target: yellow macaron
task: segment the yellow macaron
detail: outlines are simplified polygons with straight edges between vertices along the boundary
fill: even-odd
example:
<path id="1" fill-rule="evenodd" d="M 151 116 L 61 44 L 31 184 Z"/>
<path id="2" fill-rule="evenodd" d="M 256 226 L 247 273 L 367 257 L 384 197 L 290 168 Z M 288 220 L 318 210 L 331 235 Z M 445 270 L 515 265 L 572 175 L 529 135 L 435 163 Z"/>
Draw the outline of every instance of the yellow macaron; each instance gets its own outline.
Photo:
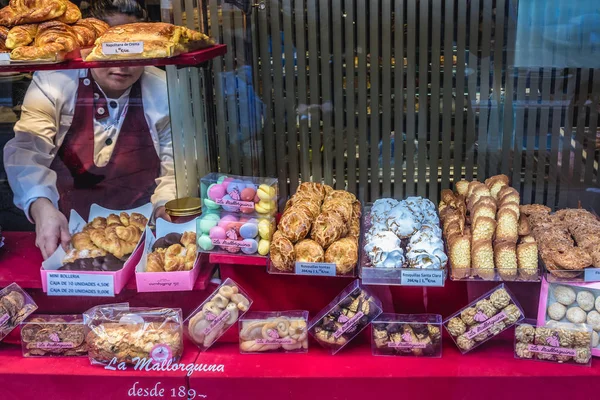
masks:
<path id="1" fill-rule="evenodd" d="M 269 201 L 261 200 L 259 203 L 255 204 L 255 211 L 261 214 L 270 214 L 275 212 L 276 206 L 275 201 Z"/>
<path id="2" fill-rule="evenodd" d="M 258 224 L 258 229 L 261 239 L 270 240 L 272 236 L 275 226 L 274 227 L 274 222 L 267 219 L 262 219 Z"/>
<path id="3" fill-rule="evenodd" d="M 266 256 L 269 252 L 270 245 L 270 241 L 269 240 L 261 239 L 258 244 L 258 253 L 263 256 Z"/>
<path id="4" fill-rule="evenodd" d="M 257 190 L 257 194 L 261 201 L 269 201 L 273 199 L 276 195 L 276 188 L 265 184 L 261 184 Z"/>

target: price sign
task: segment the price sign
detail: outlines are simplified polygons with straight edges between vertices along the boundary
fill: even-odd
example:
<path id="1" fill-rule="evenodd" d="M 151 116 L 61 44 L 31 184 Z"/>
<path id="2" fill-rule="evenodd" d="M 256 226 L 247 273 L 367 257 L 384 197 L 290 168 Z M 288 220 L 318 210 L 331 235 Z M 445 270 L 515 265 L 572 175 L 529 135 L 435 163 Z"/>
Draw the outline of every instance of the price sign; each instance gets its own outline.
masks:
<path id="1" fill-rule="evenodd" d="M 409 286 L 440 286 L 440 287 L 444 285 L 444 270 L 431 270 L 424 269 L 420 270 L 401 270 L 401 284 Z"/>
<path id="2" fill-rule="evenodd" d="M 9 62 L 10 60 L 10 53 L 8 52 L 0 52 L 0 62 Z"/>
<path id="3" fill-rule="evenodd" d="M 306 275 L 329 276 L 336 276 L 336 263 L 315 263 L 299 262 L 295 262 L 295 273 L 299 275 Z"/>
<path id="4" fill-rule="evenodd" d="M 114 279 L 112 275 L 92 274 L 87 274 L 73 273 L 65 271 L 56 271 L 47 274 L 48 282 L 48 295 L 55 296 L 77 296 L 114 297 Z"/>
<path id="5" fill-rule="evenodd" d="M 600 281 L 600 268 L 586 268 L 585 270 L 585 274 L 584 278 L 585 282 L 596 282 Z"/>
<path id="6" fill-rule="evenodd" d="M 106 55 L 131 54 L 139 54 L 143 52 L 144 48 L 144 44 L 143 40 L 138 42 L 112 42 L 102 43 L 102 52 Z"/>

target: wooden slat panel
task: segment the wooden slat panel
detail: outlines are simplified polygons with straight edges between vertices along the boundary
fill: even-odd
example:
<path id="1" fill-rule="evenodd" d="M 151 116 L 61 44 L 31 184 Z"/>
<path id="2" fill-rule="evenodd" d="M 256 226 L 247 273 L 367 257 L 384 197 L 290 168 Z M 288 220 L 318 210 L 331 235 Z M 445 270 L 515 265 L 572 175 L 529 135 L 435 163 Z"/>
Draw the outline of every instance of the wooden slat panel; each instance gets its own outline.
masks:
<path id="1" fill-rule="evenodd" d="M 390 17 L 392 14 L 391 7 L 392 0 L 382 0 L 381 15 L 381 38 L 377 37 L 381 42 L 382 70 L 382 102 L 381 155 L 381 166 L 383 182 L 382 181 L 381 193 L 377 193 L 377 197 L 390 197 L 392 193 L 391 175 L 392 169 L 391 162 L 392 112 L 391 62 L 392 54 L 392 25 L 393 21 Z M 396 68 L 400 65 L 397 57 Z"/>
<path id="2" fill-rule="evenodd" d="M 342 18 L 342 0 L 332 0 L 332 9 L 333 67 L 333 71 L 332 75 L 334 91 L 334 123 L 335 145 L 335 189 L 346 189 L 345 166 L 345 155 L 346 147 L 344 144 L 344 113 L 343 64 L 344 64 L 342 51 L 344 46 L 342 40 L 344 32 Z"/>
<path id="3" fill-rule="evenodd" d="M 358 194 L 357 187 L 358 183 L 357 164 L 356 159 L 357 155 L 356 146 L 356 130 L 355 85 L 356 81 L 355 76 L 355 63 L 354 61 L 356 53 L 355 38 L 355 0 L 344 0 L 345 26 L 345 71 L 346 87 L 345 91 L 346 115 L 347 161 L 348 190 L 353 193 Z"/>
<path id="4" fill-rule="evenodd" d="M 441 44 L 441 30 L 443 23 L 441 11 L 443 7 L 443 0 L 432 0 L 432 19 L 431 27 L 432 31 L 431 52 L 431 106 L 430 133 L 431 137 L 430 141 L 429 174 L 430 176 L 427 197 L 436 203 L 438 200 L 438 176 L 440 145 L 440 88 L 440 66 Z M 452 68 L 452 56 L 450 56 L 450 68 Z M 449 99 L 451 108 L 452 99 L 450 95 Z M 449 149 L 442 149 L 443 152 L 449 152 Z"/>
<path id="5" fill-rule="evenodd" d="M 321 115 L 320 110 L 321 103 L 319 81 L 319 69 L 318 13 L 317 8 L 318 0 L 307 0 L 308 50 L 309 67 L 310 71 L 309 75 L 310 95 L 310 121 L 312 173 L 312 180 L 319 183 L 322 179 L 321 135 L 320 121 Z"/>
<path id="6" fill-rule="evenodd" d="M 494 40 L 492 92 L 492 105 L 488 127 L 489 131 L 489 144 L 487 156 L 489 169 L 488 176 L 492 176 L 500 173 L 500 167 L 501 163 L 500 159 L 502 142 L 501 127 L 501 111 L 503 100 L 502 96 L 504 72 L 506 60 L 503 53 L 504 41 L 504 36 L 506 24 L 506 5 L 505 0 L 498 0 L 496 10 L 494 17 L 495 23 Z"/>
<path id="7" fill-rule="evenodd" d="M 527 100 L 527 123 L 526 148 L 524 170 L 524 183 L 521 197 L 526 205 L 532 203 L 533 185 L 533 173 L 535 169 L 534 156 L 537 126 L 538 102 L 539 72 L 538 68 L 531 71 L 530 78 L 530 91 Z M 525 125 L 521 129 L 525 130 Z"/>
<path id="8" fill-rule="evenodd" d="M 478 46 L 479 18 L 480 0 L 472 0 L 469 9 L 470 14 L 469 23 L 469 49 L 468 66 L 470 70 L 468 77 L 468 91 L 467 118 L 465 146 L 465 157 L 464 166 L 466 179 L 470 180 L 475 179 L 474 170 L 476 151 L 476 111 L 473 109 L 481 110 L 482 98 L 477 99 L 477 80 L 479 72 L 478 65 Z"/>
<path id="9" fill-rule="evenodd" d="M 283 0 L 283 6 L 282 10 L 285 60 L 285 106 L 287 122 L 287 131 L 286 138 L 287 140 L 289 189 L 290 193 L 295 193 L 299 183 L 298 152 L 298 134 L 296 121 L 297 117 L 296 107 L 295 72 L 295 64 L 296 62 L 293 29 L 292 25 L 293 17 L 292 0 Z M 278 138 L 284 139 L 279 136 Z"/>
<path id="10" fill-rule="evenodd" d="M 367 22 L 365 10 L 368 4 L 368 0 L 356 0 L 357 18 L 357 48 L 362 50 L 358 52 L 358 134 L 359 156 L 359 181 L 358 192 L 359 200 L 365 202 L 368 197 L 369 190 L 368 161 L 368 157 L 369 151 L 367 135 L 367 38 Z"/>
<path id="11" fill-rule="evenodd" d="M 177 70 L 175 66 L 167 66 L 166 70 L 167 78 L 167 87 L 169 98 L 169 109 L 173 116 L 179 116 L 179 110 L 181 110 L 181 98 L 178 89 L 179 82 L 178 81 Z M 176 185 L 178 192 L 187 193 L 187 180 L 185 170 L 185 155 L 178 151 L 174 151 L 174 164 Z M 179 149 L 184 148 L 183 137 L 183 121 L 179 118 L 173 117 L 171 121 L 172 141 L 173 149 Z"/>
<path id="12" fill-rule="evenodd" d="M 454 5 L 454 0 L 445 0 L 444 17 L 444 64 L 443 87 L 443 108 L 442 112 L 443 118 L 442 147 L 442 162 L 441 189 L 446 189 L 451 187 L 450 177 L 452 146 L 451 148 L 452 129 L 453 117 L 462 118 L 463 112 L 458 107 L 458 96 L 463 97 L 462 95 L 454 90 L 453 79 L 453 60 L 454 27 L 455 14 Z M 451 112 L 453 101 L 455 105 L 455 112 Z M 456 101 L 453 100 L 453 94 L 457 93 Z"/>
<path id="13" fill-rule="evenodd" d="M 588 187 L 593 186 L 594 182 L 600 183 L 600 177 L 598 171 L 596 171 L 596 179 L 594 179 L 594 162 L 598 162 L 600 165 L 600 151 L 597 151 L 599 159 L 594 158 L 596 138 L 598 126 L 598 118 L 600 102 L 600 69 L 594 69 L 592 77 L 592 100 L 590 106 L 590 120 L 588 133 L 586 150 L 587 154 L 587 159 L 585 165 L 584 185 Z"/>
<path id="14" fill-rule="evenodd" d="M 516 37 L 516 20 L 512 16 L 516 15 L 516 4 L 508 0 L 507 7 L 508 11 L 507 24 L 507 41 L 505 79 L 506 90 L 505 91 L 505 98 L 503 108 L 503 128 L 501 146 L 502 151 L 501 162 L 502 167 L 501 172 L 507 176 L 511 176 L 512 159 L 511 158 L 511 151 L 513 147 L 513 138 L 514 116 L 513 112 L 514 102 L 514 90 L 517 71 L 514 67 L 514 53 Z"/>
<path id="15" fill-rule="evenodd" d="M 523 68 L 516 69 L 517 79 L 517 88 L 515 109 L 514 138 L 512 166 L 513 166 L 512 182 L 512 186 L 521 192 L 522 191 L 521 172 L 522 164 L 524 127 L 526 102 L 526 89 L 527 71 Z"/>
<path id="16" fill-rule="evenodd" d="M 462 170 L 464 163 L 463 159 L 464 151 L 463 152 L 465 138 L 464 131 L 464 124 L 465 116 L 464 107 L 469 105 L 465 105 L 465 77 L 466 45 L 467 3 L 459 0 L 457 8 L 457 17 L 456 21 L 457 37 L 456 45 L 457 49 L 456 90 L 456 106 L 455 123 L 453 147 L 454 160 L 452 181 L 455 182 L 461 179 L 462 175 Z"/>
<path id="17" fill-rule="evenodd" d="M 229 164 L 226 150 L 228 146 L 227 142 L 226 123 L 227 125 L 225 106 L 224 92 L 222 75 L 224 61 L 222 57 L 217 57 L 213 62 L 213 70 L 215 94 L 216 122 L 217 128 L 219 159 L 219 170 L 225 173 L 229 172 Z M 211 29 L 211 36 L 218 38 L 218 41 L 222 43 L 222 36 L 220 31 L 221 25 L 219 22 L 218 0 L 210 0 L 210 7 Z"/>
<path id="18" fill-rule="evenodd" d="M 553 89 L 552 119 L 551 132 L 551 148 L 549 160 L 548 189 L 546 204 L 553 209 L 556 206 L 557 200 L 556 192 L 559 173 L 559 161 L 560 145 L 561 141 L 560 134 L 561 119 L 563 112 L 563 103 L 565 96 L 561 89 L 563 84 L 567 80 L 563 76 L 565 70 L 555 70 Z"/>
<path id="19" fill-rule="evenodd" d="M 236 87 L 235 70 L 235 57 L 237 50 L 235 44 L 235 40 L 233 26 L 233 14 L 235 7 L 226 3 L 223 7 L 223 43 L 228 46 L 228 53 L 224 56 L 225 62 L 225 71 L 221 76 L 225 82 L 226 107 L 227 111 L 227 131 L 230 161 L 229 168 L 230 173 L 238 175 L 243 175 L 240 148 L 239 120 L 238 115 L 238 99 Z"/>
<path id="20" fill-rule="evenodd" d="M 488 135 L 488 116 L 490 113 L 490 80 L 492 76 L 490 69 L 491 46 L 487 45 L 491 40 L 492 18 L 492 1 L 483 0 L 483 21 L 481 25 L 482 34 L 481 45 L 481 62 L 479 74 L 480 76 L 480 88 L 479 117 L 477 138 L 478 136 L 477 161 L 477 178 L 481 181 L 485 180 L 489 175 L 487 166 L 491 150 L 487 147 L 491 141 Z"/>
<path id="21" fill-rule="evenodd" d="M 415 147 L 416 133 L 415 112 L 416 84 L 416 67 L 417 63 L 416 54 L 416 45 L 417 17 L 416 2 L 408 1 L 407 6 L 407 85 L 406 103 L 407 105 L 406 113 L 407 117 L 406 132 L 406 185 L 405 196 L 412 196 L 416 194 L 415 175 L 415 152 L 417 151 Z M 419 99 L 420 109 L 427 106 L 426 99 Z"/>
<path id="22" fill-rule="evenodd" d="M 429 49 L 429 1 L 421 1 L 419 13 L 419 67 L 418 71 L 419 83 L 418 89 L 419 97 L 418 128 L 418 145 L 417 150 L 418 154 L 417 187 L 417 194 L 423 197 L 427 197 L 427 178 L 428 148 L 427 144 L 428 128 L 428 102 L 429 65 L 428 61 Z"/>
<path id="23" fill-rule="evenodd" d="M 583 68 L 580 73 L 579 96 L 574 98 L 575 105 L 577 109 L 577 115 L 576 128 L 574 133 L 573 166 L 573 176 L 570 182 L 573 183 L 574 190 L 578 191 L 582 189 L 583 181 L 582 170 L 583 172 L 583 147 L 585 135 L 585 125 L 588 108 L 585 103 L 588 99 L 588 87 L 591 69 Z M 572 207 L 578 207 L 579 193 L 570 197 L 570 201 L 569 205 Z"/>
<path id="24" fill-rule="evenodd" d="M 369 46 L 370 62 L 370 81 L 371 85 L 369 93 L 371 111 L 370 116 L 369 142 L 370 148 L 370 168 L 371 188 L 370 195 L 367 200 L 372 202 L 379 197 L 380 185 L 380 178 L 379 159 L 380 153 L 379 149 L 380 133 L 380 74 L 379 49 L 380 45 L 379 30 L 379 1 L 373 1 L 371 0 L 369 4 L 369 12 L 370 42 Z"/>
<path id="25" fill-rule="evenodd" d="M 575 68 L 566 69 L 567 75 L 567 90 L 565 94 L 565 101 L 568 105 L 565 111 L 565 117 L 564 135 L 562 139 L 560 159 L 561 165 L 559 177 L 558 206 L 560 208 L 568 207 L 569 203 L 569 191 L 571 186 L 572 174 L 572 165 L 571 158 L 573 154 L 571 147 L 571 141 L 574 135 L 573 128 L 574 107 L 578 70 Z"/>
<path id="26" fill-rule="evenodd" d="M 297 78 L 298 104 L 304 111 L 300 113 L 299 128 L 300 155 L 301 159 L 300 165 L 301 181 L 310 181 L 310 147 L 308 99 L 307 59 L 306 36 L 306 17 L 305 4 L 304 0 L 296 0 L 294 4 L 296 40 L 297 61 Z"/>
<path id="27" fill-rule="evenodd" d="M 539 139 L 537 159 L 537 171 L 535 183 L 535 196 L 532 202 L 541 204 L 545 204 L 545 195 L 547 178 L 546 171 L 546 167 L 549 161 L 548 135 L 549 129 L 550 93 L 552 78 L 552 68 L 542 68 L 541 82 L 542 86 L 539 131 Z"/>
<path id="28" fill-rule="evenodd" d="M 332 117 L 331 67 L 330 62 L 331 57 L 329 24 L 329 17 L 330 13 L 329 6 L 329 2 L 321 2 L 319 12 L 319 35 L 321 43 L 320 53 L 321 69 L 321 105 L 323 108 L 322 116 L 323 132 L 323 172 L 325 184 L 333 185 L 333 154 Z"/>
<path id="29" fill-rule="evenodd" d="M 404 97 L 404 77 L 405 69 L 403 59 L 404 59 L 405 45 L 404 41 L 405 5 L 404 0 L 394 0 L 394 56 L 395 60 L 394 77 L 394 198 L 401 199 L 404 195 L 405 191 L 404 184 L 404 170 L 403 166 L 404 160 L 404 125 L 405 119 L 404 106 L 405 102 Z"/>

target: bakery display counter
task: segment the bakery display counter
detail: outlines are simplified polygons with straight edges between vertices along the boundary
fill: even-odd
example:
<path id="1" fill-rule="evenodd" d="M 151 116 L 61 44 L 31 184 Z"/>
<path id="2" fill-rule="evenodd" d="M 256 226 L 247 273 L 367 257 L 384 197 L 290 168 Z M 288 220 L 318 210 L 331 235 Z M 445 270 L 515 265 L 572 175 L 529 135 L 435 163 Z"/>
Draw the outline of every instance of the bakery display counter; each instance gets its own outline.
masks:
<path id="1" fill-rule="evenodd" d="M 327 350 L 311 343 L 308 354 L 240 354 L 237 343 L 216 344 L 212 350 L 199 355 L 194 345 L 187 345 L 181 362 L 214 367 L 215 371 L 195 371 L 189 378 L 183 371 L 173 372 L 137 371 L 130 368 L 126 371 L 113 371 L 90 365 L 86 358 L 53 359 L 29 358 L 23 360 L 19 346 L 0 345 L 0 385 L 4 386 L 3 399 L 8 400 L 39 397 L 39 393 L 43 391 L 45 399 L 96 399 L 101 392 L 104 399 L 141 398 L 188 398 L 211 399 L 258 398 L 268 393 L 272 397 L 292 400 L 309 398 L 317 400 L 334 398 L 354 400 L 385 396 L 401 389 L 404 396 L 423 396 L 425 390 L 428 398 L 441 397 L 448 399 L 505 399 L 508 393 L 519 393 L 522 398 L 538 398 L 557 399 L 565 397 L 583 399 L 593 398 L 600 374 L 600 365 L 585 368 L 573 365 L 566 365 L 516 360 L 510 339 L 486 342 L 485 348 L 464 356 L 448 341 L 444 342 L 442 359 L 392 357 L 373 357 L 365 337 L 359 342 L 350 344 L 344 352 L 332 357 Z M 139 389 L 154 390 L 164 389 L 162 396 L 134 395 Z M 216 371 L 221 364 L 223 373 Z"/>
<path id="2" fill-rule="evenodd" d="M 158 66 L 177 65 L 182 67 L 189 66 L 196 66 L 212 59 L 224 55 L 227 51 L 227 46 L 223 44 L 218 44 L 211 47 L 193 51 L 173 57 L 148 59 L 127 60 L 105 61 L 94 61 L 88 62 L 84 61 L 80 58 L 73 59 L 58 63 L 22 63 L 0 64 L 0 72 L 4 73 L 9 72 L 20 72 L 50 70 L 59 70 L 97 68 L 121 67 L 144 66 Z"/>

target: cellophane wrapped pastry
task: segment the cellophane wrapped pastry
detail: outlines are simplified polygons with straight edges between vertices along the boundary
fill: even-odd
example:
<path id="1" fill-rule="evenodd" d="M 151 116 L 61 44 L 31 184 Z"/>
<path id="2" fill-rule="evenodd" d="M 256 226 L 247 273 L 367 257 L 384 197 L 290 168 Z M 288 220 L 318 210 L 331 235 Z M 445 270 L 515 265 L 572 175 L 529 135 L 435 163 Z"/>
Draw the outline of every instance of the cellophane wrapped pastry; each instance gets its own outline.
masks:
<path id="1" fill-rule="evenodd" d="M 12 283 L 0 291 L 0 341 L 5 337 L 17 326 L 38 308 L 37 306 L 30 296 L 15 283 Z"/>
<path id="2" fill-rule="evenodd" d="M 87 355 L 87 347 L 85 341 L 85 334 L 83 320 L 83 316 L 80 314 L 76 315 L 33 315 L 20 325 L 23 356 L 28 357 L 44 356 L 49 357 L 75 357 Z"/>
<path id="3" fill-rule="evenodd" d="M 331 302 L 314 317 L 310 320 L 309 327 L 310 334 L 324 347 L 330 349 L 332 354 L 336 354 L 340 350 L 353 339 L 376 318 L 382 313 L 382 305 L 380 300 L 372 295 L 369 290 L 362 286 L 359 280 L 355 280 L 349 285 Z"/>
<path id="4" fill-rule="evenodd" d="M 204 352 L 209 348 L 234 324 L 247 312 L 251 305 L 252 301 L 245 291 L 236 283 L 228 277 L 198 308 L 196 308 L 184 322 L 186 335 Z"/>
<path id="5" fill-rule="evenodd" d="M 544 325 L 537 325 L 535 320 L 527 319 L 517 324 L 515 331 L 515 358 L 526 359 L 591 366 L 592 356 L 592 336 L 594 332 L 590 326 L 585 324 L 560 323 L 556 322 Z"/>
<path id="6" fill-rule="evenodd" d="M 462 354 L 467 353 L 518 322 L 524 318 L 523 310 L 512 294 L 505 286 L 503 283 L 477 299 L 470 304 L 444 320 L 443 324 Z"/>
<path id="7" fill-rule="evenodd" d="M 183 351 L 183 321 L 181 309 L 161 308 L 132 308 L 121 305 L 95 307 L 84 314 L 86 341 L 88 349 L 88 355 L 92 364 L 108 365 L 113 359 L 118 363 L 134 364 L 148 361 L 152 363 L 175 362 L 179 360 Z"/>
<path id="8" fill-rule="evenodd" d="M 240 318 L 239 323 L 240 353 L 263 353 L 267 352 L 304 353 L 308 352 L 308 311 L 285 311 L 283 312 L 250 312 Z"/>
<path id="9" fill-rule="evenodd" d="M 382 314 L 372 322 L 372 355 L 395 356 L 438 357 L 442 357 L 442 315 L 430 314 Z"/>

